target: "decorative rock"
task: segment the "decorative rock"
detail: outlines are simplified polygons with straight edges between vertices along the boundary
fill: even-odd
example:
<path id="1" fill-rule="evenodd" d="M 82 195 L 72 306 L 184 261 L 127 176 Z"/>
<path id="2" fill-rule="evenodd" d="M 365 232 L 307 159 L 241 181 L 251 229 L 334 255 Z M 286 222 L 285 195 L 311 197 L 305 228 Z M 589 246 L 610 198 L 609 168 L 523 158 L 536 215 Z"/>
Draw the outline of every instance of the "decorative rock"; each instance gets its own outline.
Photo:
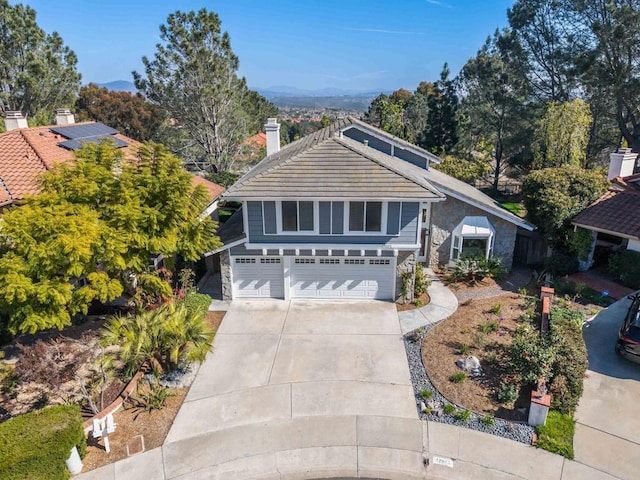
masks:
<path id="1" fill-rule="evenodd" d="M 427 411 L 427 407 L 424 402 L 425 401 L 421 401 L 420 404 L 420 409 L 422 412 L 426 412 Z"/>
<path id="2" fill-rule="evenodd" d="M 482 376 L 482 370 L 479 359 L 474 356 L 468 356 L 467 358 L 456 360 L 456 365 L 463 370 L 469 373 L 473 377 Z"/>
<path id="3" fill-rule="evenodd" d="M 426 389 L 434 391 L 433 398 L 427 402 L 427 407 L 432 409 L 430 414 L 420 411 L 419 415 L 422 420 L 436 421 L 442 423 L 451 424 L 480 431 L 531 445 L 535 429 L 523 422 L 510 422 L 496 417 L 494 425 L 485 425 L 479 415 L 473 414 L 468 423 L 463 424 L 451 415 L 444 415 L 440 407 L 444 402 L 451 403 L 439 393 L 430 380 L 422 362 L 422 353 L 421 348 L 424 337 L 435 324 L 426 326 L 419 334 L 421 339 L 415 343 L 412 339 L 412 334 L 418 331 L 409 332 L 404 336 L 405 346 L 416 402 L 417 410 L 422 399 L 420 392 Z"/>

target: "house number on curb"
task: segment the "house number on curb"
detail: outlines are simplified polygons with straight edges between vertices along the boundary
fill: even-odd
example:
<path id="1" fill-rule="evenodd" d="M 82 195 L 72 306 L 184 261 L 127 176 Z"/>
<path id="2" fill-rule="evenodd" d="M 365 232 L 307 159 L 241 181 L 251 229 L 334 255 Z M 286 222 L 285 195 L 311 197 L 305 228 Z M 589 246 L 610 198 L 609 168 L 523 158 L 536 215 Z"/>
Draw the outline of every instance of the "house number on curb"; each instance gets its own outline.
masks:
<path id="1" fill-rule="evenodd" d="M 453 468 L 453 460 L 449 458 L 441 457 L 437 456 L 433 456 L 433 464 L 438 465 L 447 466 L 445 467 Z"/>

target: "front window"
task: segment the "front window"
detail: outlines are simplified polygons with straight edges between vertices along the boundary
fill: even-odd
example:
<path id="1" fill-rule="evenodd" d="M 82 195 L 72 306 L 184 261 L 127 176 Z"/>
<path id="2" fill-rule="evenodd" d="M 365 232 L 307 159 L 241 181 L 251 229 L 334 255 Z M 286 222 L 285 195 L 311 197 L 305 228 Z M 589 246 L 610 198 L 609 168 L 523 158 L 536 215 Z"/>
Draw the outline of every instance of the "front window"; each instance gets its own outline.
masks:
<path id="1" fill-rule="evenodd" d="M 314 202 L 310 201 L 282 201 L 282 231 L 287 232 L 291 232 L 314 231 Z"/>
<path id="2" fill-rule="evenodd" d="M 349 231 L 354 232 L 380 232 L 382 229 L 382 202 L 359 202 L 349 202 Z"/>
<path id="3" fill-rule="evenodd" d="M 452 240 L 450 257 L 451 261 L 456 261 L 462 257 L 477 257 L 488 258 L 492 253 L 495 236 L 495 230 L 486 217 L 471 217 L 466 217 L 452 232 Z"/>

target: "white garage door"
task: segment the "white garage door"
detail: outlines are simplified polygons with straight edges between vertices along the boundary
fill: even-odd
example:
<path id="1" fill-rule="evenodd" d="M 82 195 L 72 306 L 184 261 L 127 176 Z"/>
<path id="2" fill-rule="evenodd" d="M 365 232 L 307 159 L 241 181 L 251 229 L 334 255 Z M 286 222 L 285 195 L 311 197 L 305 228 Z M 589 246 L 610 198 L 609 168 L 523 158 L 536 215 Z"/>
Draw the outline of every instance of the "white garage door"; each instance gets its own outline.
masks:
<path id="1" fill-rule="evenodd" d="M 233 298 L 284 298 L 283 266 L 281 258 L 273 257 L 233 257 L 231 261 L 232 266 L 233 284 Z"/>
<path id="2" fill-rule="evenodd" d="M 393 298 L 393 287 L 395 264 L 394 259 L 386 258 L 348 258 L 329 257 L 325 258 L 295 258 L 291 265 L 291 277 L 292 297 L 297 298 L 351 298 L 388 300 Z"/>

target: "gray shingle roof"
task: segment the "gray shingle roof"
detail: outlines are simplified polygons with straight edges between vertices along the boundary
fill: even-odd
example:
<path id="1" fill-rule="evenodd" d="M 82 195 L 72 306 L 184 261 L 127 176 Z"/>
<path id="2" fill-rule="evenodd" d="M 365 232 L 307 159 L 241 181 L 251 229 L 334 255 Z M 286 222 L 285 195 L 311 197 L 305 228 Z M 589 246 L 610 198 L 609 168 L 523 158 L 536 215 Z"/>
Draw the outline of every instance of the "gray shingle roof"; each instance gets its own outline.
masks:
<path id="1" fill-rule="evenodd" d="M 350 116 L 284 147 L 278 152 L 267 157 L 226 191 L 224 197 L 232 199 L 262 199 L 330 197 L 341 198 L 349 197 L 403 199 L 442 199 L 448 195 L 475 206 L 528 230 L 534 230 L 535 226 L 505 209 L 492 199 L 472 186 L 431 168 L 427 170 L 338 134 L 351 126 L 362 128 L 395 143 L 417 151 L 435 163 L 440 163 L 441 159 L 426 151 Z"/>
<path id="2" fill-rule="evenodd" d="M 320 197 L 345 198 L 429 199 L 444 198 L 442 194 L 426 180 L 420 168 L 396 158 L 379 152 L 347 138 L 323 137 L 307 142 L 306 148 L 296 148 L 295 155 L 286 155 L 275 161 L 273 155 L 257 166 L 259 170 L 258 174 L 247 175 L 227 191 L 226 198 L 258 199 L 278 198 L 316 198 Z"/>

